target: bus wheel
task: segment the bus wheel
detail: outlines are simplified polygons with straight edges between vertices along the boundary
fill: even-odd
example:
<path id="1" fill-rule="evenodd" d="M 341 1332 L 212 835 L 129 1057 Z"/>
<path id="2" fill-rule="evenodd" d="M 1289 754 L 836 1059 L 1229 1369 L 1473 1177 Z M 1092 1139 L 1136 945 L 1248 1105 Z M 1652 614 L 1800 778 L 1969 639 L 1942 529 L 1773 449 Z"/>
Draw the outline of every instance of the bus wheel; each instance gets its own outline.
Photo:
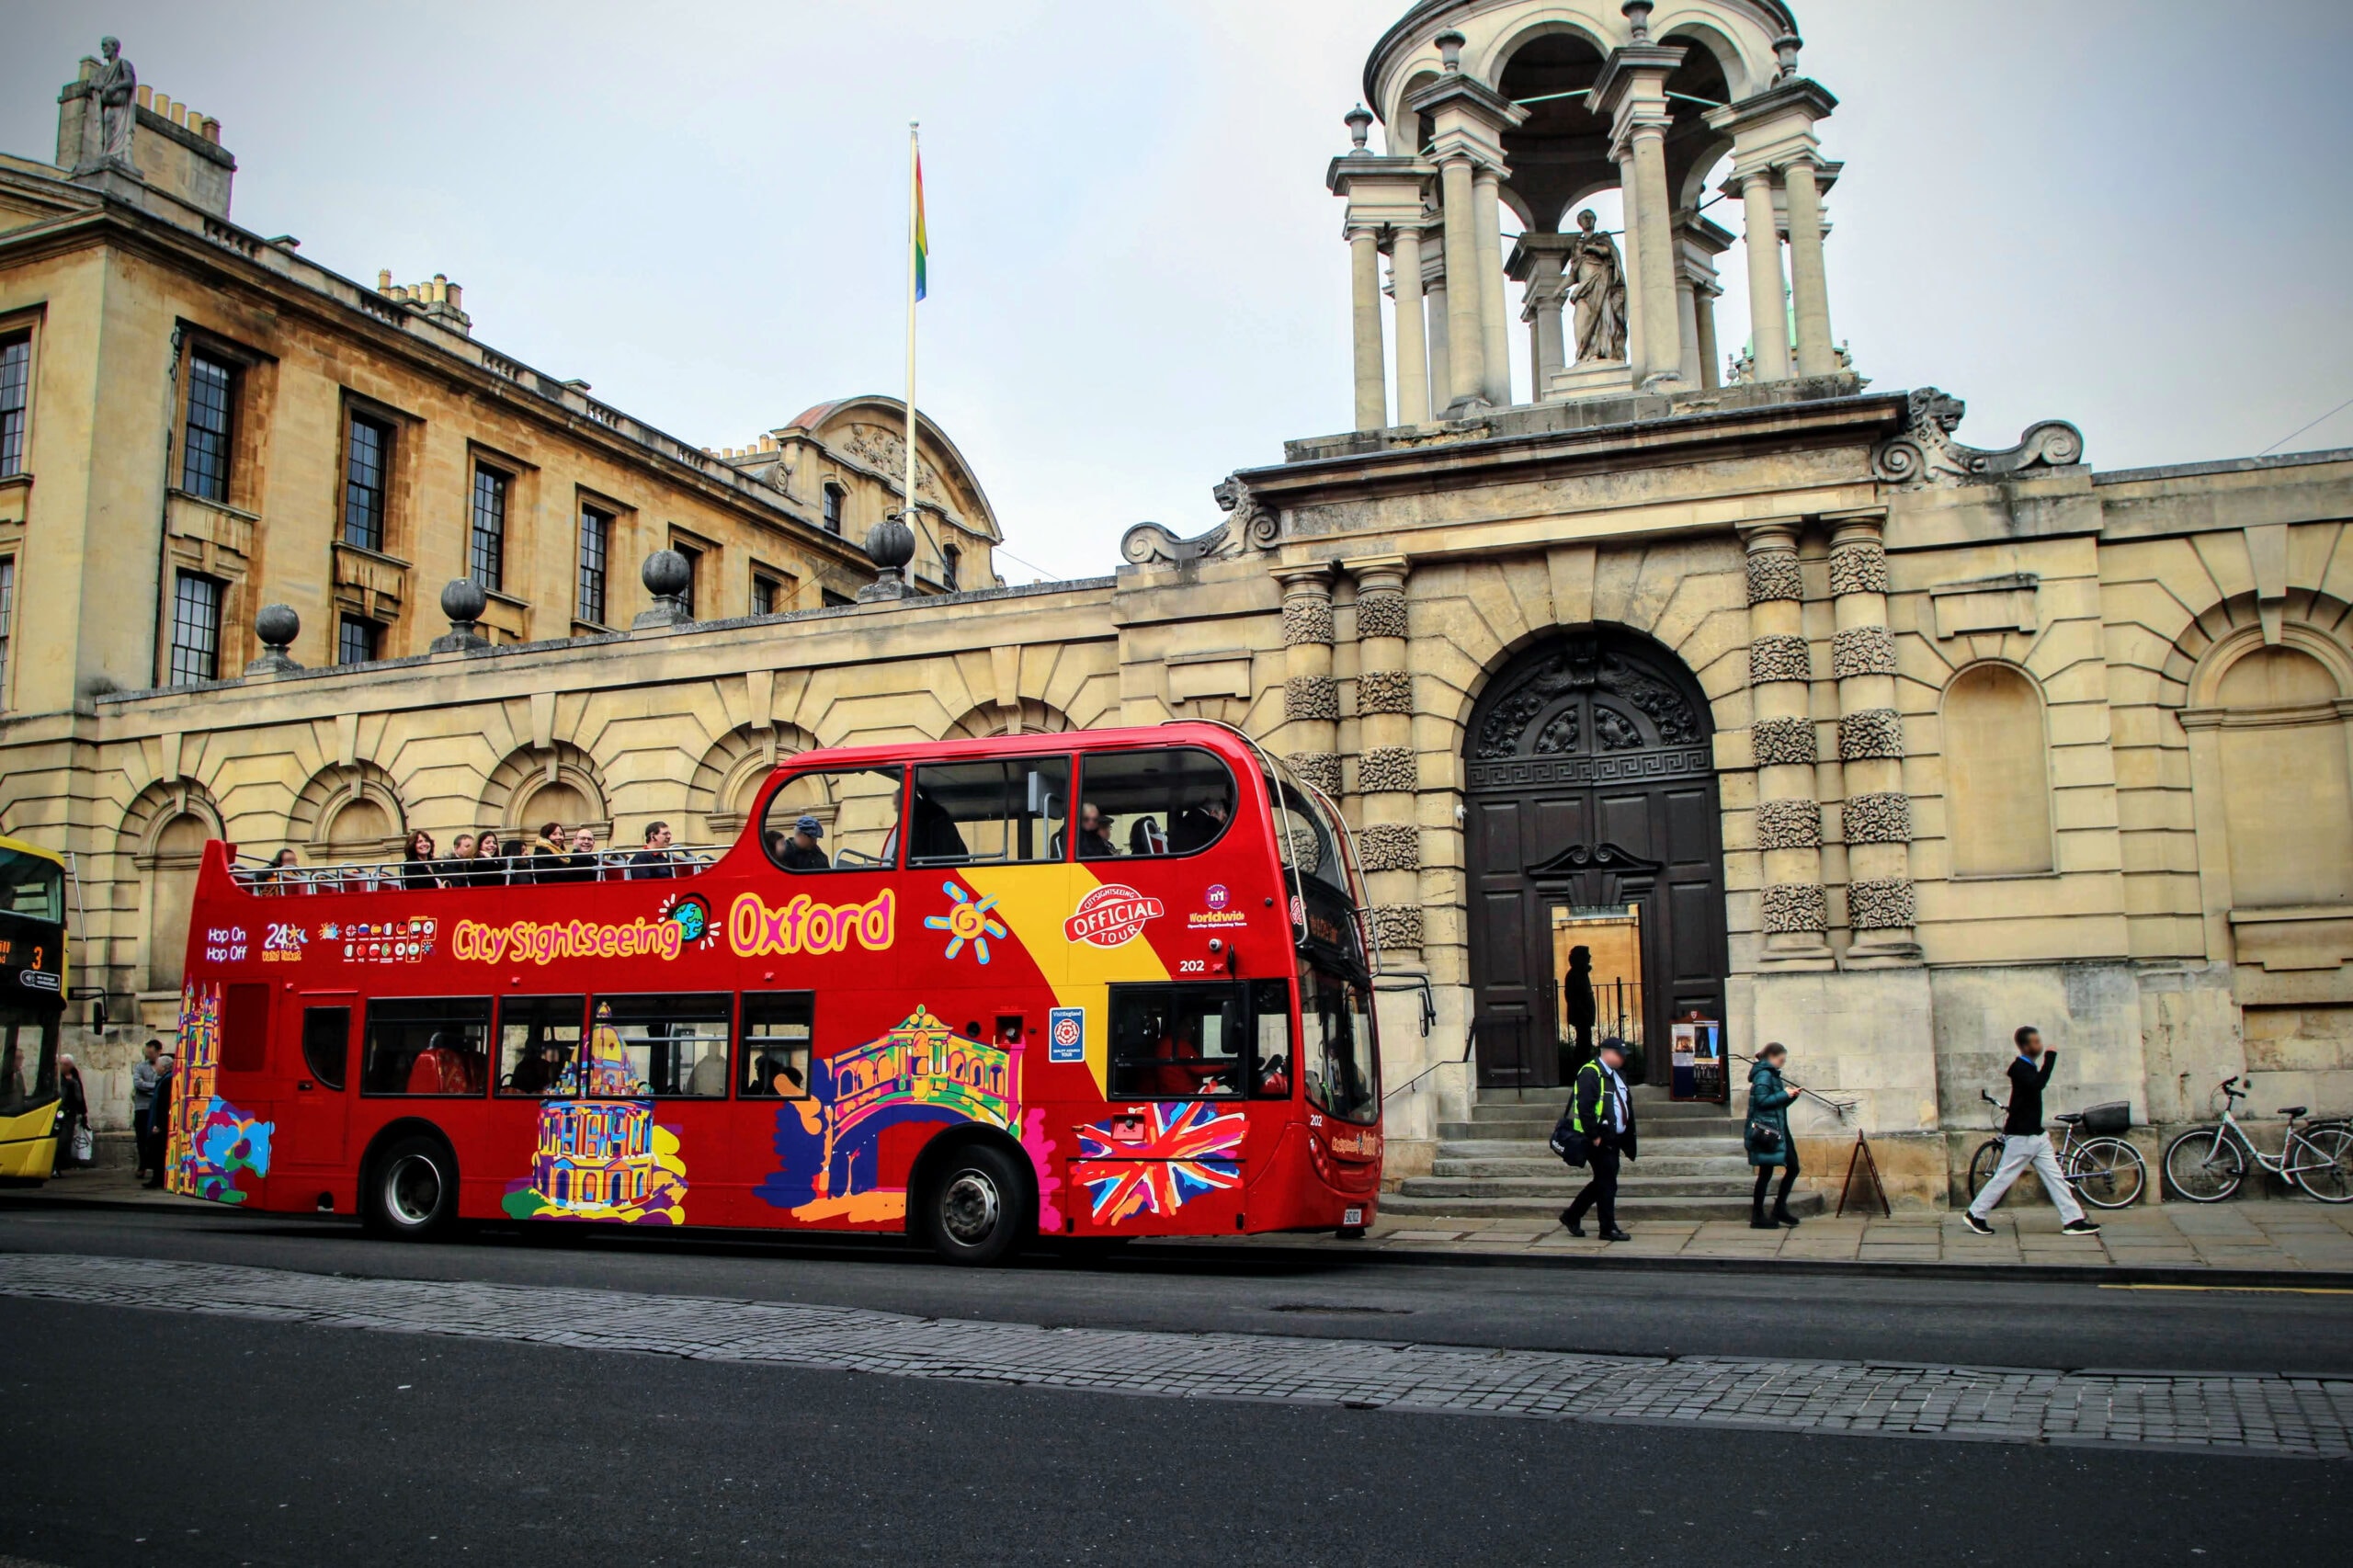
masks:
<path id="1" fill-rule="evenodd" d="M 943 1258 L 956 1264 L 984 1265 L 1000 1261 L 1022 1241 L 1034 1203 L 1028 1198 L 1029 1172 L 1009 1155 L 993 1145 L 982 1143 L 961 1146 L 938 1163 L 922 1198 L 921 1220 L 926 1239 Z"/>
<path id="2" fill-rule="evenodd" d="M 451 1152 L 440 1140 L 419 1133 L 394 1142 L 374 1163 L 362 1199 L 363 1216 L 369 1229 L 395 1239 L 426 1240 L 446 1230 L 456 1214 L 458 1197 L 457 1169 Z"/>

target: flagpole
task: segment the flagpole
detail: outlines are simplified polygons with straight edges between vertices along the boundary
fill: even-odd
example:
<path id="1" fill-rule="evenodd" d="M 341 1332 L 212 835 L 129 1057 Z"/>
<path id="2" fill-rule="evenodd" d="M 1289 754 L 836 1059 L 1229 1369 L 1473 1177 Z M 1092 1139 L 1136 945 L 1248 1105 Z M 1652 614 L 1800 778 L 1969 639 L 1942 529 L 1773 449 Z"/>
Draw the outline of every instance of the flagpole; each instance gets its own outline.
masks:
<path id="1" fill-rule="evenodd" d="M 907 242 L 906 412 L 904 495 L 904 521 L 918 543 L 916 495 L 916 309 L 918 269 L 917 245 L 920 209 L 918 122 L 910 122 L 910 173 Z"/>

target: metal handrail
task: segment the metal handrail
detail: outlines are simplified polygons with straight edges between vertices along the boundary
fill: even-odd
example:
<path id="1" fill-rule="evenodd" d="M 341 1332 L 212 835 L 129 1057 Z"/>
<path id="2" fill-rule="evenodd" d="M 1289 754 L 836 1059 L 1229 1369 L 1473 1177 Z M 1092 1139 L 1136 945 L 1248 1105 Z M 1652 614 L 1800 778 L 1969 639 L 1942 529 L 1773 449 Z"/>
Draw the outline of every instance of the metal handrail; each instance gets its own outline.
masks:
<path id="1" fill-rule="evenodd" d="M 1857 1108 L 1859 1101 L 1834 1099 L 1783 1077 L 1784 1085 L 1802 1097 L 1813 1099 L 1832 1108 L 1841 1120 Z M 1726 1053 L 1733 1060 L 1754 1063 L 1756 1058 L 1734 1051 Z"/>
<path id="2" fill-rule="evenodd" d="M 429 861 L 340 861 L 310 866 L 279 867 L 258 856 L 240 854 L 231 868 L 232 880 L 244 891 L 262 896 L 305 896 L 342 892 L 461 891 L 474 887 L 534 884 L 542 881 L 630 881 L 640 849 L 593 850 L 594 874 L 583 876 L 567 849 L 561 867 L 548 866 L 551 856 L 526 854 L 483 858 L 438 858 Z M 668 847 L 668 878 L 691 877 L 708 869 L 731 846 L 689 846 L 674 844 Z M 415 866 L 426 866 L 435 880 L 426 887 L 412 887 L 408 879 Z M 443 881 L 460 875 L 464 881 Z"/>

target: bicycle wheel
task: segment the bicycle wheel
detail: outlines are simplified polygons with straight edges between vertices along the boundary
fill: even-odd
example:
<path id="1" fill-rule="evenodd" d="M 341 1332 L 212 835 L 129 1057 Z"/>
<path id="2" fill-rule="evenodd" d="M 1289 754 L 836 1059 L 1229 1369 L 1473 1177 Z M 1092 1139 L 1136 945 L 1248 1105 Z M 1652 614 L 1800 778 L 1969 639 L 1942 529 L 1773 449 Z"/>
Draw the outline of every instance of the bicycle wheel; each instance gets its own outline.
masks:
<path id="1" fill-rule="evenodd" d="M 2088 1140 L 2079 1145 L 2066 1173 L 2071 1185 L 2084 1203 L 2104 1210 L 2121 1210 L 2138 1201 L 2146 1182 L 2146 1165 L 2138 1151 L 2128 1142 L 2120 1138 L 2106 1137 Z"/>
<path id="2" fill-rule="evenodd" d="M 2217 1202 L 2234 1196 L 2245 1177 L 2245 1161 L 2235 1142 L 2225 1138 L 2219 1127 L 2196 1128 L 2177 1137 L 2166 1148 L 2164 1169 L 2173 1195 L 2193 1202 Z"/>
<path id="3" fill-rule="evenodd" d="M 2310 1130 L 2302 1135 L 2293 1160 L 2293 1180 L 2309 1195 L 2321 1201 L 2338 1204 L 2353 1202 L 2353 1131 L 2342 1125 L 2329 1125 Z"/>
<path id="4" fill-rule="evenodd" d="M 1969 1192 L 1972 1200 L 1991 1179 L 1998 1167 L 2004 1146 L 2001 1139 L 1996 1138 L 1981 1144 L 1973 1155 L 1969 1169 Z"/>

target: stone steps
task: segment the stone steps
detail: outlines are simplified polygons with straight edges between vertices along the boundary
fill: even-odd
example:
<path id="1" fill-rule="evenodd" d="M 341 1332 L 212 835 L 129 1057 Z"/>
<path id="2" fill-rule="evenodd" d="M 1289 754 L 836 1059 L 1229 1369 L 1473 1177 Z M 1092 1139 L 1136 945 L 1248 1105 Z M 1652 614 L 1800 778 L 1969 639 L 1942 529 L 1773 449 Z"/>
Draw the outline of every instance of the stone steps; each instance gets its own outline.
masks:
<path id="1" fill-rule="evenodd" d="M 1555 1221 L 1566 1199 L 1529 1197 L 1428 1198 L 1395 1193 L 1383 1195 L 1379 1210 L 1385 1219 L 1444 1220 L 1540 1219 Z M 1697 1221 L 1746 1220 L 1749 1211 L 1745 1192 L 1739 1199 L 1645 1196 L 1636 1192 L 1634 1181 L 1622 1185 L 1617 1206 L 1620 1225 L 1637 1233 L 1643 1221 Z M 1790 1209 L 1800 1219 L 1822 1214 L 1826 1205 L 1819 1194 L 1805 1192 L 1791 1195 Z M 1586 1222 L 1589 1234 L 1596 1222 L 1589 1214 Z"/>
<path id="2" fill-rule="evenodd" d="M 1431 1175 L 1439 1177 L 1468 1178 L 1529 1178 L 1553 1176 L 1570 1169 L 1547 1149 L 1540 1148 L 1531 1154 L 1517 1157 L 1461 1155 L 1461 1145 L 1451 1145 L 1436 1159 Z M 1646 1154 L 1634 1168 L 1642 1176 L 1705 1176 L 1721 1180 L 1748 1182 L 1752 1169 L 1743 1154 L 1732 1153 L 1692 1157 L 1677 1154 Z"/>
<path id="3" fill-rule="evenodd" d="M 1562 1204 L 1580 1191 L 1590 1180 L 1589 1172 L 1555 1164 L 1556 1174 L 1545 1176 L 1465 1177 L 1430 1176 L 1405 1178 L 1399 1190 L 1411 1197 L 1444 1198 L 1493 1197 L 1548 1197 Z M 1621 1190 L 1649 1196 L 1737 1199 L 1745 1207 L 1753 1180 L 1717 1175 L 1675 1176 L 1644 1173 L 1621 1177 Z"/>

